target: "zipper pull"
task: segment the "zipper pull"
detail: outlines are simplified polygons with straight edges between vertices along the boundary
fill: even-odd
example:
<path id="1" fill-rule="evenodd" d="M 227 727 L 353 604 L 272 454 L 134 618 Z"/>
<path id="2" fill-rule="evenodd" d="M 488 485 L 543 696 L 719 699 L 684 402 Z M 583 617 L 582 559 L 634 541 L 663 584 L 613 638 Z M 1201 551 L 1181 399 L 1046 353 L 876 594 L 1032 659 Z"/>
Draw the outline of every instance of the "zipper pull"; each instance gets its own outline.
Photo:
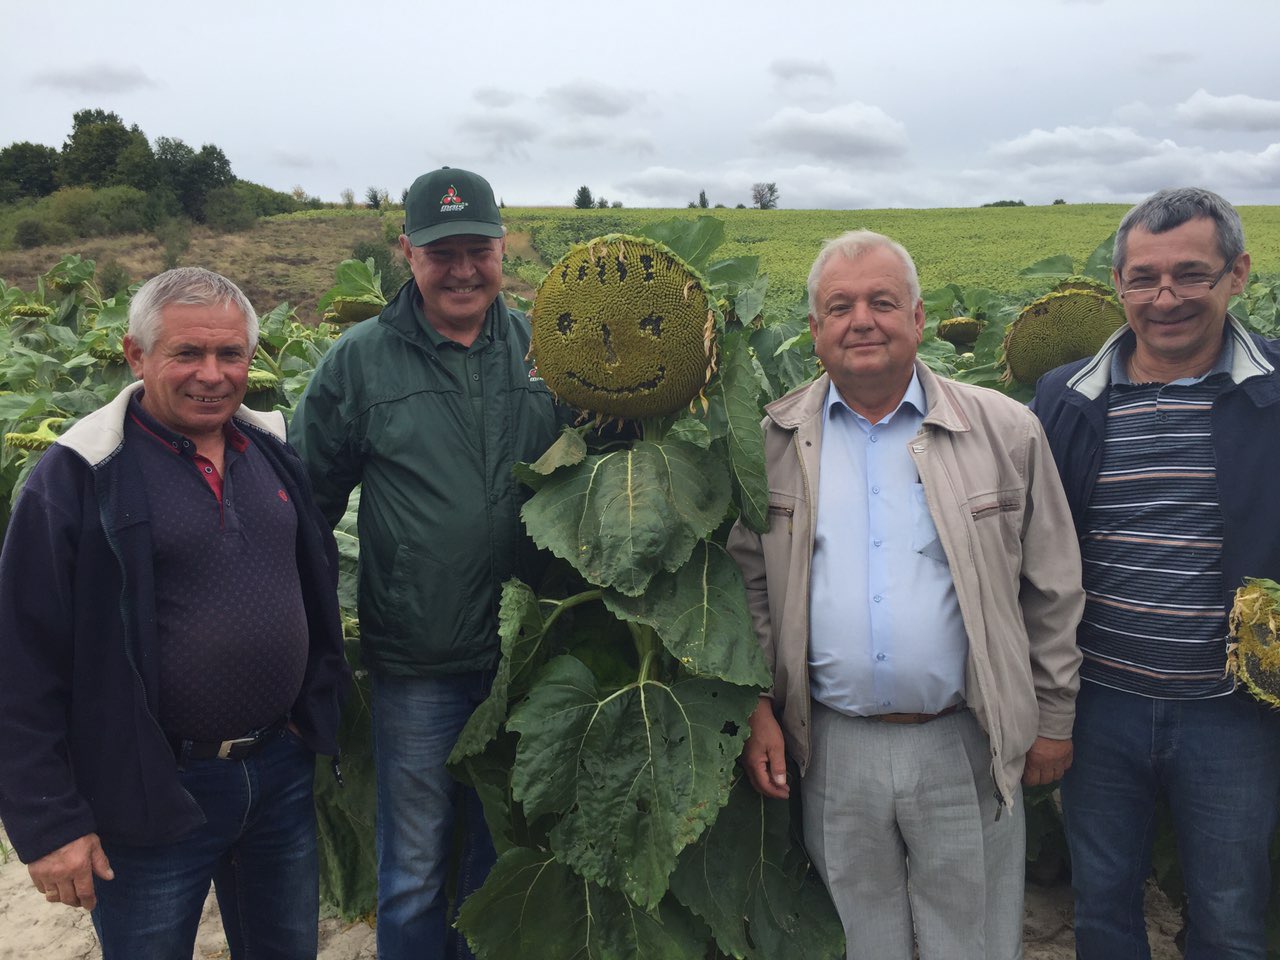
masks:
<path id="1" fill-rule="evenodd" d="M 339 788 L 345 788 L 345 782 L 341 772 L 339 756 L 334 756 L 331 761 L 331 765 L 334 777 Z"/>

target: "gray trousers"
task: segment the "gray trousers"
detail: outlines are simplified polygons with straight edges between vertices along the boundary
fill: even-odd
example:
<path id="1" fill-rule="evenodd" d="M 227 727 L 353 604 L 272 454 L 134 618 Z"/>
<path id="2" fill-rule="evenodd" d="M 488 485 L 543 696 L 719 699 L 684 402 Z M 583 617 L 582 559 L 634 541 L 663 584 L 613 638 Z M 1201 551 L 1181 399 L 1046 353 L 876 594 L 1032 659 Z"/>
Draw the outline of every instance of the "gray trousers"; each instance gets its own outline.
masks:
<path id="1" fill-rule="evenodd" d="M 968 709 L 920 725 L 902 725 L 846 716 L 814 702 L 812 716 L 812 760 L 802 785 L 805 839 L 810 856 L 827 885 L 845 928 L 848 960 L 913 960 L 913 940 L 922 960 L 1017 960 L 1021 959 L 1025 860 L 1025 818 L 1019 790 L 1013 810 L 997 811 L 989 741 Z"/>

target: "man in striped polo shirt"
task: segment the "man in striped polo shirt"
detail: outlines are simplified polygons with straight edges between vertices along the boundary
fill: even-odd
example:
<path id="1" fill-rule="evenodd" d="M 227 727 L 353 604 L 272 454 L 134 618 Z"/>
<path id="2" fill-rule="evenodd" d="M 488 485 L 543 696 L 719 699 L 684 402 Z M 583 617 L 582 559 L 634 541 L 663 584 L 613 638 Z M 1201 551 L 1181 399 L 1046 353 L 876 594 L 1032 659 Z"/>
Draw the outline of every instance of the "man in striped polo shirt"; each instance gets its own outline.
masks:
<path id="1" fill-rule="evenodd" d="M 1280 798 L 1280 716 L 1250 697 L 1226 673 L 1227 612 L 1233 592 L 1246 576 L 1280 578 L 1280 545 L 1271 479 L 1280 467 L 1280 344 L 1247 332 L 1227 311 L 1228 300 L 1243 289 L 1250 266 L 1239 215 L 1224 199 L 1203 189 L 1161 190 L 1128 212 L 1116 235 L 1112 272 L 1128 321 L 1094 357 L 1058 368 L 1040 381 L 1033 406 L 1043 422 L 1068 495 L 1080 540 L 1087 602 L 1077 638 L 1083 658 L 1074 732 L 1075 757 L 1061 787 L 1075 889 L 1077 954 L 1081 958 L 1149 958 L 1142 891 L 1150 871 L 1156 801 L 1164 796 L 1172 811 L 1189 904 L 1186 960 L 1265 957 L 1265 911 L 1270 889 L 1268 849 Z"/>

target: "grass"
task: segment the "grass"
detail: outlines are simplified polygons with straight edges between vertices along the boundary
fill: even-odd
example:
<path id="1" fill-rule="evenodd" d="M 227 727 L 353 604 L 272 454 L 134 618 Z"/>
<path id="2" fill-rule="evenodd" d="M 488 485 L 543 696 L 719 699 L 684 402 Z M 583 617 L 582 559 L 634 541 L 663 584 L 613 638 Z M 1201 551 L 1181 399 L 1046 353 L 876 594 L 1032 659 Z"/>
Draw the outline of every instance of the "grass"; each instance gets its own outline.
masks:
<path id="1" fill-rule="evenodd" d="M 1063 205 L 1055 207 L 837 211 L 751 210 L 507 208 L 509 265 L 505 289 L 529 297 L 542 273 L 574 242 L 612 231 L 635 232 L 647 224 L 675 217 L 715 216 L 725 221 L 725 241 L 715 256 L 757 256 L 771 280 L 769 301 L 775 305 L 801 300 L 808 268 L 822 240 L 848 229 L 867 227 L 901 240 L 917 260 L 925 291 L 949 283 L 1015 292 L 1030 286 L 1018 273 L 1023 267 L 1050 255 L 1069 253 L 1079 264 L 1115 228 L 1126 208 L 1121 205 Z M 206 266 L 237 281 L 262 313 L 287 300 L 304 319 L 316 319 L 315 302 L 333 282 L 334 270 L 358 242 L 385 239 L 385 224 L 398 222 L 400 210 L 378 211 L 359 208 L 309 211 L 266 218 L 246 233 L 222 234 L 196 227 L 180 263 Z M 92 239 L 23 251 L 0 251 L 0 277 L 26 290 L 65 253 L 76 253 L 102 264 L 114 258 L 135 281 L 163 270 L 165 252 L 153 236 L 132 235 Z M 1256 271 L 1265 274 L 1280 274 L 1280 207 L 1240 207 Z"/>

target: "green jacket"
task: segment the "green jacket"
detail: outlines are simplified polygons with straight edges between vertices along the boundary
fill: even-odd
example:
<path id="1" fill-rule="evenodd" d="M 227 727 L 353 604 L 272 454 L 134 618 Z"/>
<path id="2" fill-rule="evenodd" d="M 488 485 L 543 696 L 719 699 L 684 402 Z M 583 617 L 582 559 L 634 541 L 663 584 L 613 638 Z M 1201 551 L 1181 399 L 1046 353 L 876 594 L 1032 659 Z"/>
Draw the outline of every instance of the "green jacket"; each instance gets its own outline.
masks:
<path id="1" fill-rule="evenodd" d="M 443 365 L 415 313 L 416 288 L 411 279 L 379 316 L 352 326 L 323 357 L 294 412 L 288 435 L 307 465 L 318 506 L 332 524 L 339 522 L 354 486 L 361 485 L 358 525 L 360 544 L 358 607 L 365 665 L 398 675 L 439 675 L 493 667 L 498 656 L 497 613 L 501 584 L 511 576 L 534 576 L 538 557 L 517 516 L 525 495 L 511 473 L 514 462 L 536 460 L 555 438 L 559 426 L 552 396 L 526 359 L 531 333 L 527 319 L 498 300 L 490 307 L 486 327 L 493 335 L 481 358 L 485 394 L 483 423 L 476 424 L 461 384 Z"/>

